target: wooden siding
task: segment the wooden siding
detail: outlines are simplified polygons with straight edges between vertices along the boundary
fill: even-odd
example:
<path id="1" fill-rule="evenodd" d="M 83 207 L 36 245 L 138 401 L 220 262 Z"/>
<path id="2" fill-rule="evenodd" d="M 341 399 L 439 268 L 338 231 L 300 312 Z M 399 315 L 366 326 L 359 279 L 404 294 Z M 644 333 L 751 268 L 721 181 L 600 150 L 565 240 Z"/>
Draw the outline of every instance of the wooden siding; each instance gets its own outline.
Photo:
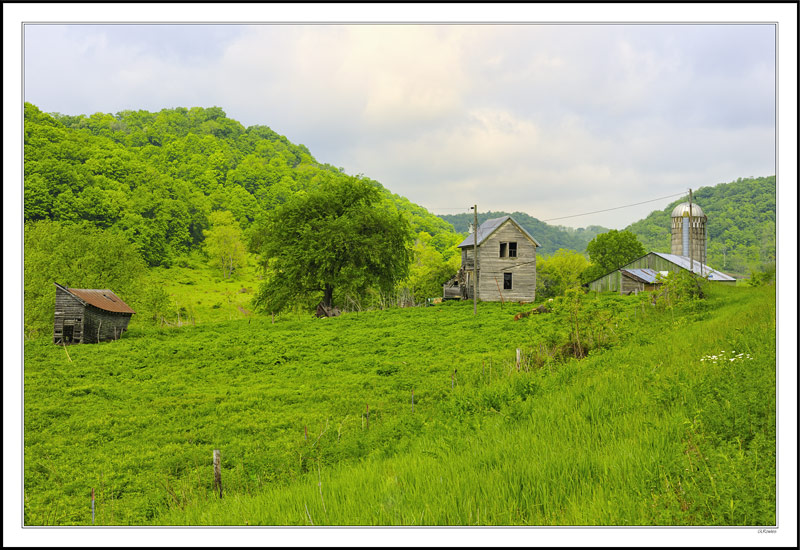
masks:
<path id="1" fill-rule="evenodd" d="M 620 292 L 623 294 L 627 294 L 639 292 L 644 290 L 644 283 L 636 280 L 620 272 L 621 277 L 620 281 L 621 283 L 620 288 L 621 286 Z"/>
<path id="2" fill-rule="evenodd" d="M 485 301 L 500 301 L 502 292 L 502 299 L 506 301 L 516 301 L 533 302 L 535 298 L 536 280 L 536 246 L 509 220 L 503 224 L 479 246 L 479 271 L 478 275 L 479 285 L 479 299 Z M 517 242 L 517 257 L 500 257 L 500 242 Z M 503 290 L 503 273 L 512 273 L 512 290 Z M 472 259 L 472 250 L 464 249 L 467 262 Z"/>
<path id="3" fill-rule="evenodd" d="M 126 313 L 108 312 L 89 305 L 85 307 L 84 336 L 83 343 L 93 343 L 118 339 L 127 328 L 131 315 Z"/>
<path id="4" fill-rule="evenodd" d="M 617 270 L 608 274 L 597 280 L 590 282 L 589 285 L 590 290 L 600 292 L 610 292 L 608 291 L 618 292 L 621 287 L 621 280 L 622 276 L 621 271 Z"/>
<path id="5" fill-rule="evenodd" d="M 53 339 L 54 343 L 62 344 L 64 335 L 64 327 L 67 326 L 67 332 L 72 331 L 72 335 L 67 343 L 76 342 L 81 342 L 83 338 L 85 317 L 83 304 L 75 297 L 56 286 L 56 293 L 54 319 L 54 334 Z"/>

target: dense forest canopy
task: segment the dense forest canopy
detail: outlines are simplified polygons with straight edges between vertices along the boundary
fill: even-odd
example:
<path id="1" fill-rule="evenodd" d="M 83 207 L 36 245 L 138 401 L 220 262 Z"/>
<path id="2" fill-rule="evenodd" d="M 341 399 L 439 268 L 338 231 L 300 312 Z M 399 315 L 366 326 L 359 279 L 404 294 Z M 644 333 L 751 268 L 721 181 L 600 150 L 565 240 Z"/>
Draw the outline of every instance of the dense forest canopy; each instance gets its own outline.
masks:
<path id="1" fill-rule="evenodd" d="M 25 221 L 52 220 L 67 223 L 85 220 L 97 227 L 122 233 L 136 246 L 149 266 L 168 265 L 179 255 L 202 246 L 203 231 L 209 229 L 209 213 L 219 210 L 229 210 L 245 232 L 255 219 L 302 190 L 307 190 L 332 177 L 346 177 L 342 170 L 316 161 L 304 145 L 297 145 L 265 126 L 246 127 L 227 117 L 220 107 L 164 109 L 156 113 L 141 110 L 88 116 L 48 115 L 29 103 L 25 103 Z M 363 177 L 381 190 L 383 200 L 405 214 L 415 232 L 424 231 L 432 235 L 454 232 L 450 225 L 409 200 L 393 194 L 374 181 Z"/>

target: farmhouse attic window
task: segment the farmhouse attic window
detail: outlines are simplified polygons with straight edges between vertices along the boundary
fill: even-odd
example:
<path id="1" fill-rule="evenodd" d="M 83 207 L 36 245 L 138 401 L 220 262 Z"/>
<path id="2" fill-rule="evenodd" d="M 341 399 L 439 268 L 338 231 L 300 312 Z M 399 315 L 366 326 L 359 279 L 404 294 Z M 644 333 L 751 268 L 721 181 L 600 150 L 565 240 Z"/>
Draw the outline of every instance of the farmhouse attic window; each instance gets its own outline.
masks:
<path id="1" fill-rule="evenodd" d="M 503 276 L 503 289 L 506 290 L 511 290 L 512 288 L 512 273 L 504 273 Z"/>
<path id="2" fill-rule="evenodd" d="M 508 258 L 516 257 L 517 249 L 517 242 L 500 242 L 500 258 L 510 257 Z"/>

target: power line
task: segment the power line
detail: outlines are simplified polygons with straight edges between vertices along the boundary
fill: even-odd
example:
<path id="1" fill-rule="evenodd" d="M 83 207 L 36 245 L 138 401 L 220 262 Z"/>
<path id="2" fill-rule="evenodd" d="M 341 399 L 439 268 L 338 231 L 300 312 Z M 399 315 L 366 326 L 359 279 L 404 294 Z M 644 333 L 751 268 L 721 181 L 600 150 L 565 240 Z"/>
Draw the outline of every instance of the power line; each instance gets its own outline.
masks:
<path id="1" fill-rule="evenodd" d="M 616 210 L 658 201 L 679 196 L 685 195 L 685 192 L 682 192 L 667 196 L 640 202 L 606 209 L 585 213 L 559 217 L 540 220 L 542 222 L 546 222 L 583 216 Z M 462 210 L 467 211 L 471 210 L 471 207 L 462 207 L 460 208 L 433 208 L 428 211 L 455 210 Z"/>
<path id="2" fill-rule="evenodd" d="M 577 217 L 620 209 L 639 205 L 666 199 L 671 198 L 676 196 L 685 195 L 685 193 L 678 193 L 672 195 L 655 199 L 644 201 L 637 203 L 622 206 L 601 210 L 586 213 L 560 217 L 541 220 L 539 221 L 545 222 L 569 218 Z"/>

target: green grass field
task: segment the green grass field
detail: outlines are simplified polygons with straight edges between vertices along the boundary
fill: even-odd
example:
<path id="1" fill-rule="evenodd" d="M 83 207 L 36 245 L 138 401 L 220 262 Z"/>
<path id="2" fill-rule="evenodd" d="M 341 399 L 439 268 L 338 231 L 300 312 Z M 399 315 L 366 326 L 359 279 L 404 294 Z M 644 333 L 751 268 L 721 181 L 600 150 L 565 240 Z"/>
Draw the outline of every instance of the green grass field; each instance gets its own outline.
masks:
<path id="1" fill-rule="evenodd" d="M 329 320 L 289 314 L 272 319 L 258 316 L 178 327 L 133 328 L 119 341 L 61 348 L 42 338 L 25 343 L 25 525 L 91 525 L 90 489 L 95 488 L 95 525 L 775 525 L 775 288 L 766 288 L 716 287 L 701 306 L 661 310 L 639 297 L 583 297 L 584 310 L 592 313 L 581 330 L 589 355 L 581 361 L 554 353 L 569 331 L 570 316 L 559 312 L 513 321 L 513 315 L 531 306 L 480 303 L 476 318 L 469 303 L 346 314 Z M 223 498 L 212 491 L 212 450 L 222 450 Z M 519 370 L 515 364 L 517 347 L 523 352 Z"/>

